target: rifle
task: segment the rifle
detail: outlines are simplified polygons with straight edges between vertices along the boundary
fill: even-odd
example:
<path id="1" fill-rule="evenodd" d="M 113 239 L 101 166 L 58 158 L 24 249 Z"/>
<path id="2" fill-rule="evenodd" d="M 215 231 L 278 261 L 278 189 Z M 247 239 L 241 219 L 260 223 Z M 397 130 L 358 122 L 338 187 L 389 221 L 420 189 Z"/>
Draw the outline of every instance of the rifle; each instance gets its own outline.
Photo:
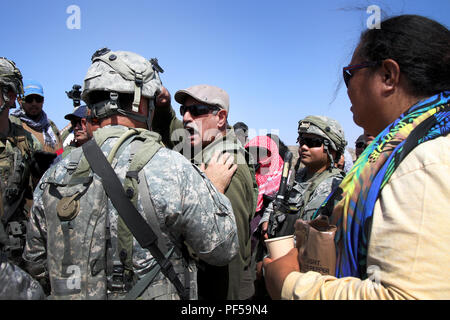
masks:
<path id="1" fill-rule="evenodd" d="M 275 199 L 273 202 L 273 211 L 269 219 L 269 223 L 268 234 L 269 238 L 273 238 L 280 229 L 282 224 L 289 209 L 288 206 L 289 193 L 288 184 L 292 162 L 293 152 L 287 151 L 284 158 L 283 170 L 279 188 Z"/>

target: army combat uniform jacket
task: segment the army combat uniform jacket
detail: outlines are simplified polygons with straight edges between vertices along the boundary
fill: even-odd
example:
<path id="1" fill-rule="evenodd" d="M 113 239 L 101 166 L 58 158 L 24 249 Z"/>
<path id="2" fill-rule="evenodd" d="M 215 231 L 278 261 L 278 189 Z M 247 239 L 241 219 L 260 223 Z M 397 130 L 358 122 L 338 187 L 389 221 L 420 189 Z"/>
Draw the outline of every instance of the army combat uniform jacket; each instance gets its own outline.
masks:
<path id="1" fill-rule="evenodd" d="M 124 248 L 120 232 L 124 232 L 123 223 L 110 199 L 106 200 L 107 213 L 97 221 L 107 220 L 106 234 L 110 236 L 111 248 L 104 250 L 100 248 L 109 237 L 99 236 L 105 241 L 99 242 L 94 239 L 91 249 L 83 247 L 89 239 L 89 234 L 77 233 L 77 223 L 82 223 L 92 218 L 90 212 L 96 212 L 96 205 L 103 199 L 90 199 L 97 193 L 87 192 L 80 200 L 79 213 L 70 223 L 68 234 L 71 238 L 70 244 L 79 243 L 82 248 L 65 248 L 64 229 L 55 209 L 59 200 L 56 192 L 52 188 L 63 190 L 59 186 L 65 183 L 74 155 L 82 149 L 78 148 L 46 172 L 34 194 L 34 201 L 24 257 L 30 264 L 41 264 L 41 268 L 35 268 L 34 275 L 39 278 L 50 277 L 52 296 L 69 299 L 96 299 L 115 298 L 117 295 L 109 289 L 109 282 L 100 280 L 110 276 L 106 266 L 103 270 L 101 261 L 106 260 L 106 265 L 123 263 L 134 279 L 140 280 L 157 263 L 148 250 L 142 248 L 136 240 L 132 237 L 132 253 L 127 256 L 120 248 Z M 158 239 L 158 243 L 164 243 L 170 248 L 180 248 L 184 242 L 189 246 L 203 259 L 214 265 L 225 265 L 237 254 L 238 246 L 235 221 L 229 200 L 215 188 L 202 172 L 186 160 L 182 155 L 165 148 L 160 148 L 142 169 L 143 176 L 140 181 L 147 190 L 156 213 L 155 221 L 144 202 L 145 196 L 139 191 L 137 198 L 137 209 L 154 230 L 159 228 L 164 239 Z M 141 297 L 145 299 L 179 299 L 177 291 L 167 278 L 160 272 Z M 122 126 L 107 126 L 94 132 L 94 138 L 101 148 L 105 156 L 109 155 L 118 138 L 130 129 Z M 130 160 L 134 155 L 134 149 L 143 145 L 133 141 L 120 148 L 111 164 L 121 182 L 125 179 Z M 61 273 L 62 261 L 70 254 L 82 266 L 80 286 L 76 287 L 76 279 L 72 282 Z M 176 250 L 170 259 L 183 284 L 184 277 L 181 254 Z M 190 299 L 196 299 L 196 266 L 190 262 Z M 83 257 L 77 259 L 77 253 L 84 250 L 91 250 L 92 256 L 87 263 Z M 90 280 L 103 275 L 98 282 Z M 98 178 L 94 173 L 94 185 Z M 83 282 L 83 276 L 89 280 Z M 157 226 L 151 224 L 154 220 Z M 86 275 L 82 274 L 86 268 Z M 106 137 L 102 143 L 102 137 Z"/>
<path id="2" fill-rule="evenodd" d="M 344 177 L 343 171 L 336 168 L 328 169 L 320 173 L 317 173 L 308 179 L 306 178 L 307 174 L 307 168 L 302 168 L 297 173 L 295 177 L 294 183 L 289 193 L 288 205 L 289 213 L 283 223 L 288 223 L 290 226 L 278 226 L 274 229 L 283 230 L 281 233 L 277 233 L 276 236 L 282 236 L 294 233 L 294 224 L 295 220 L 300 219 L 307 221 L 312 219 L 313 215 L 334 189 L 338 187 Z M 270 215 L 279 215 L 273 210 L 273 201 L 267 207 L 259 224 L 269 220 Z M 272 220 L 269 223 L 269 229 L 271 228 Z"/>
<path id="3" fill-rule="evenodd" d="M 19 265 L 22 265 L 22 253 L 25 242 L 26 222 L 32 202 L 33 189 L 31 171 L 32 156 L 35 151 L 40 148 L 39 142 L 29 133 L 19 126 L 10 122 L 10 128 L 6 137 L 0 135 L 0 206 L 1 210 L 0 215 L 1 221 L 7 233 L 8 243 L 4 244 L 2 250 L 9 260 Z"/>
<path id="4" fill-rule="evenodd" d="M 31 277 L 31 276 L 15 265 L 5 261 L 0 263 L 0 300 L 40 300 L 45 298 L 44 293 L 39 283 Z"/>

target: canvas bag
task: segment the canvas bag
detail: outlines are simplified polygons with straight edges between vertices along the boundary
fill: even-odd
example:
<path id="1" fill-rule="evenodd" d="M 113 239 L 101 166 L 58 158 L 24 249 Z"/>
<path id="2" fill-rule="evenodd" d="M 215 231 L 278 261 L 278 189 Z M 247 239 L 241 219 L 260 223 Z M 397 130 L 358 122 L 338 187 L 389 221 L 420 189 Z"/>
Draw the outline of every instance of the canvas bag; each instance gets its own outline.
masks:
<path id="1" fill-rule="evenodd" d="M 329 224 L 328 217 L 326 216 L 320 216 L 315 219 L 310 221 L 305 221 L 300 219 L 295 222 L 296 247 L 299 249 L 298 260 L 301 272 L 315 271 L 320 273 L 323 275 L 335 275 L 336 257 L 336 251 L 334 239 L 337 227 Z"/>

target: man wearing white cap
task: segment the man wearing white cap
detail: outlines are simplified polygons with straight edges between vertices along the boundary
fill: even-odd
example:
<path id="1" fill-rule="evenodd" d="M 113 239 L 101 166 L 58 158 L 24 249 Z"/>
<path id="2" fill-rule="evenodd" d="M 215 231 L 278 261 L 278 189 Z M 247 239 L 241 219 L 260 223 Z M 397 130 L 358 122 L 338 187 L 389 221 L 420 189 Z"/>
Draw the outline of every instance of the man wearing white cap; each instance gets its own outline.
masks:
<path id="1" fill-rule="evenodd" d="M 159 132 L 170 146 L 176 140 L 174 132 L 183 130 L 184 142 L 174 146 L 177 150 L 182 145 L 182 153 L 194 163 L 204 168 L 208 178 L 213 172 L 208 170 L 208 163 L 218 158 L 220 154 L 227 152 L 234 155 L 234 162 L 238 167 L 225 194 L 231 202 L 237 225 L 240 249 L 239 253 L 227 267 L 216 267 L 200 262 L 205 267 L 200 269 L 198 274 L 199 298 L 208 299 L 248 299 L 254 294 L 253 277 L 253 271 L 249 268 L 251 257 L 251 245 L 249 225 L 256 208 L 257 186 L 255 179 L 253 167 L 249 166 L 245 159 L 245 151 L 232 129 L 228 124 L 227 119 L 229 111 L 229 96 L 223 89 L 209 85 L 198 85 L 175 92 L 175 100 L 181 104 L 180 113 L 183 118 L 182 122 L 176 118 L 175 113 L 169 105 L 170 99 L 168 99 L 166 108 L 158 107 L 154 119 L 154 130 Z M 168 137 L 175 138 L 167 142 Z"/>

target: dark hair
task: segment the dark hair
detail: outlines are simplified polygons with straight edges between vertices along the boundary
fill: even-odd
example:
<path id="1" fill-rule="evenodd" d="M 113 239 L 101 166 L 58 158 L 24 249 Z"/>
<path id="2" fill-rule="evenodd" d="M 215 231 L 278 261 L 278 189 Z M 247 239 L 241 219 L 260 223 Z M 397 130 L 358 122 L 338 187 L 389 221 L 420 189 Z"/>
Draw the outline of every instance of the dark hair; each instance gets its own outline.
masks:
<path id="1" fill-rule="evenodd" d="M 233 127 L 234 130 L 241 129 L 246 132 L 248 131 L 248 127 L 245 123 L 241 122 L 238 122 L 234 124 Z"/>
<path id="2" fill-rule="evenodd" d="M 274 134 L 268 133 L 267 136 L 273 140 L 277 145 L 279 150 L 279 154 L 282 159 L 284 160 L 285 155 L 287 151 L 289 151 L 288 147 L 286 146 L 282 140 L 278 136 Z"/>
<path id="3" fill-rule="evenodd" d="M 435 21 L 418 15 L 400 15 L 381 22 L 380 29 L 370 29 L 362 33 L 357 54 L 367 61 L 381 61 L 385 59 L 394 59 L 399 65 L 402 73 L 406 76 L 411 93 L 417 96 L 430 96 L 450 89 L 450 32 L 446 27 Z"/>

